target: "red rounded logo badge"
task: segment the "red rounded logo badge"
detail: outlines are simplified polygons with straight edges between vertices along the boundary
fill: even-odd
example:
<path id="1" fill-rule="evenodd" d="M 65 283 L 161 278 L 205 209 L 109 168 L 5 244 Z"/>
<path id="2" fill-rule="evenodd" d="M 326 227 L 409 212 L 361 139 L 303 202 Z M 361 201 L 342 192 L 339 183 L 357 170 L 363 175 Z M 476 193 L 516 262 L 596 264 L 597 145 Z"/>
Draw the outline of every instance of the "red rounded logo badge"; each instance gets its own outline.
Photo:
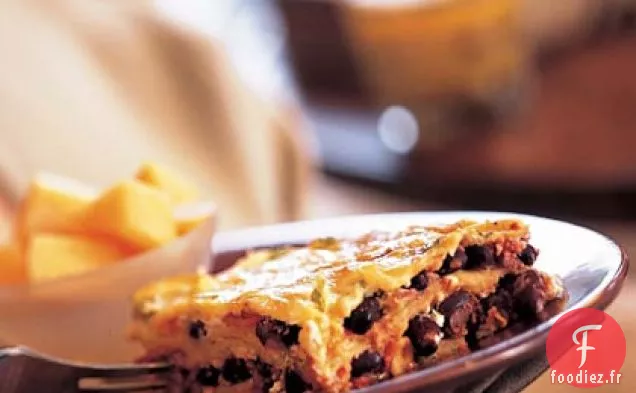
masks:
<path id="1" fill-rule="evenodd" d="M 549 332 L 546 344 L 546 350 L 547 358 L 551 368 L 549 372 L 552 383 L 557 384 L 567 384 L 572 386 L 584 388 L 615 384 L 620 384 L 621 376 L 620 372 L 626 356 L 626 342 L 624 333 L 619 325 L 611 316 L 600 310 L 585 308 L 571 311 L 559 318 Z"/>

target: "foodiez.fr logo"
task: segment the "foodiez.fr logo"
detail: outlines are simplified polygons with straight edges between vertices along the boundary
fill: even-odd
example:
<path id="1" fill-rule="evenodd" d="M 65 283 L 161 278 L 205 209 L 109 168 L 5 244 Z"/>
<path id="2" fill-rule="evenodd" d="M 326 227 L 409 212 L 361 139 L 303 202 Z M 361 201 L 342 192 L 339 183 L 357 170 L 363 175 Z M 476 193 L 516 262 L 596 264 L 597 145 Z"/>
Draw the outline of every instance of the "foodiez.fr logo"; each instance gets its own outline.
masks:
<path id="1" fill-rule="evenodd" d="M 570 311 L 559 318 L 549 332 L 546 344 L 546 354 L 551 368 L 550 375 L 552 383 L 567 384 L 578 387 L 596 387 L 606 384 L 619 384 L 622 376 L 620 370 L 624 362 L 626 351 L 626 343 L 624 334 L 618 323 L 609 315 L 599 310 L 586 308 Z"/>

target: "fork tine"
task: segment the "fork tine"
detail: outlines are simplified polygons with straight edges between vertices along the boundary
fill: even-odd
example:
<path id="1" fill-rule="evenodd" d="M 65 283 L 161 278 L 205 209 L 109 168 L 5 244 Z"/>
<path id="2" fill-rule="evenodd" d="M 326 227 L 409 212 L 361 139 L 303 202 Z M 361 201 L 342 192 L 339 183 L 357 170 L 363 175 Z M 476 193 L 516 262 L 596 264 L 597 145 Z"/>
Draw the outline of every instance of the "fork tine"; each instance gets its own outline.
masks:
<path id="1" fill-rule="evenodd" d="M 12 354 L 19 354 L 51 363 L 59 366 L 72 368 L 76 375 L 83 378 L 95 377 L 96 378 L 121 377 L 128 377 L 141 376 L 155 374 L 168 373 L 173 367 L 167 363 L 128 363 L 107 365 L 70 362 L 48 356 L 25 347 L 17 347 L 12 349 Z"/>
<path id="2" fill-rule="evenodd" d="M 167 385 L 166 380 L 171 369 L 170 365 L 162 363 L 137 364 L 109 366 L 97 366 L 83 367 L 81 371 L 82 377 L 78 382 L 78 387 L 80 392 L 92 393 L 101 392 L 105 393 L 128 392 L 133 392 L 165 390 Z"/>
<path id="3" fill-rule="evenodd" d="M 0 360 L 4 360 L 0 372 L 4 376 L 0 384 L 0 392 L 5 392 L 7 381 L 10 392 L 17 387 L 19 391 L 47 392 L 49 388 L 65 387 L 62 391 L 94 393 L 98 392 L 111 393 L 116 393 L 166 390 L 171 374 L 172 366 L 166 363 L 154 363 L 97 365 L 68 362 L 41 354 L 25 347 L 14 347 L 10 348 L 0 348 Z"/>
<path id="4" fill-rule="evenodd" d="M 121 377 L 131 377 L 158 374 L 166 374 L 173 368 L 169 364 L 163 363 L 141 363 L 139 364 L 128 364 L 108 366 L 104 365 L 84 366 L 81 367 L 82 373 L 81 371 L 82 376 L 87 378 L 92 377 L 98 378 Z"/>

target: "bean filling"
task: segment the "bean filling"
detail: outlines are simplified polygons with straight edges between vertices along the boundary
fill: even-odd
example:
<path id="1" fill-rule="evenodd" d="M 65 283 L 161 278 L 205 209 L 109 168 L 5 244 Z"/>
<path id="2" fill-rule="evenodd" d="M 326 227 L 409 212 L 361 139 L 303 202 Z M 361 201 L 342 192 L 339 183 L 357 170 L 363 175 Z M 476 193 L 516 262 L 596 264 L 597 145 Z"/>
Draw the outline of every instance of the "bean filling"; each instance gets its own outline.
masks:
<path id="1" fill-rule="evenodd" d="M 256 327 L 256 334 L 262 344 L 265 345 L 269 339 L 274 339 L 280 342 L 289 348 L 293 345 L 298 344 L 298 338 L 301 327 L 295 325 L 291 325 L 279 320 L 268 318 L 262 318 L 258 323 Z"/>
<path id="2" fill-rule="evenodd" d="M 356 378 L 364 374 L 369 373 L 379 373 L 383 371 L 385 366 L 384 361 L 382 357 L 378 352 L 372 351 L 367 350 L 362 353 L 351 361 L 351 377 Z"/>
<path id="3" fill-rule="evenodd" d="M 272 367 L 271 365 L 261 361 L 259 358 L 255 363 L 256 370 L 260 378 L 260 388 L 263 393 L 268 392 L 273 385 L 274 385 L 274 381 Z"/>
<path id="4" fill-rule="evenodd" d="M 530 315 L 534 317 L 543 312 L 547 300 L 546 297 L 546 287 L 542 277 L 536 271 L 528 270 L 519 274 L 514 281 L 512 294 L 520 313 L 526 315 Z"/>
<path id="5" fill-rule="evenodd" d="M 545 282 L 539 273 L 533 270 L 527 270 L 517 274 L 509 273 L 500 279 L 498 291 L 503 291 L 508 292 L 513 300 L 513 309 L 520 314 L 519 317 L 530 319 L 535 319 L 543 312 L 547 301 L 546 288 Z"/>
<path id="6" fill-rule="evenodd" d="M 199 369 L 196 375 L 196 380 L 200 385 L 205 386 L 209 386 L 214 387 L 218 386 L 219 378 L 221 374 L 220 370 L 210 365 L 210 366 Z"/>
<path id="7" fill-rule="evenodd" d="M 423 313 L 412 318 L 409 322 L 408 327 L 404 335 L 408 337 L 412 344 L 414 351 L 417 356 L 429 356 L 435 353 L 437 350 L 442 337 L 442 333 L 440 327 L 430 318 Z"/>
<path id="8" fill-rule="evenodd" d="M 473 246 L 469 246 L 465 248 L 467 259 L 466 268 L 471 269 L 475 269 L 487 267 L 496 265 L 495 253 L 492 247 L 486 246 L 481 246 L 475 245 Z"/>
<path id="9" fill-rule="evenodd" d="M 453 256 L 447 255 L 444 261 L 440 270 L 440 274 L 449 274 L 461 269 L 465 267 L 468 261 L 468 256 L 465 250 L 458 248 Z"/>
<path id="10" fill-rule="evenodd" d="M 358 307 L 355 308 L 351 313 L 349 317 L 345 318 L 344 323 L 345 328 L 359 335 L 365 334 L 368 330 L 369 331 L 375 322 L 382 318 L 383 314 L 379 298 L 382 295 L 379 293 L 365 298 Z"/>
<path id="11" fill-rule="evenodd" d="M 478 340 L 491 336 L 500 330 L 508 326 L 513 318 L 514 312 L 512 295 L 507 291 L 500 289 L 481 301 L 484 312 L 479 325 L 475 332 L 475 339 Z"/>
<path id="12" fill-rule="evenodd" d="M 244 359 L 230 358 L 224 362 L 222 374 L 224 379 L 233 384 L 243 382 L 251 378 L 251 374 L 247 365 L 247 363 Z"/>
<path id="13" fill-rule="evenodd" d="M 307 392 L 312 390 L 312 386 L 304 381 L 302 377 L 296 372 L 289 369 L 285 374 L 284 382 L 285 388 L 286 393 L 302 393 Z"/>
<path id="14" fill-rule="evenodd" d="M 519 258 L 524 264 L 528 266 L 532 266 L 536 260 L 538 256 L 538 250 L 536 250 L 533 246 L 529 245 L 527 245 L 525 249 L 519 254 Z"/>
<path id="15" fill-rule="evenodd" d="M 203 321 L 199 320 L 195 320 L 190 323 L 188 329 L 188 333 L 191 338 L 195 339 L 199 339 L 207 335 L 207 330 L 205 325 Z"/>
<path id="16" fill-rule="evenodd" d="M 450 337 L 460 337 L 466 335 L 469 329 L 478 324 L 481 313 L 481 306 L 479 301 L 475 296 L 464 290 L 461 290 L 452 294 L 443 301 L 440 305 L 439 310 L 445 317 L 444 334 Z"/>
<path id="17" fill-rule="evenodd" d="M 513 298 L 509 291 L 499 290 L 485 299 L 484 299 L 483 303 L 483 307 L 486 312 L 490 310 L 494 309 L 505 319 L 509 321 L 513 314 Z"/>
<path id="18" fill-rule="evenodd" d="M 428 276 L 426 271 L 422 271 L 411 279 L 409 288 L 414 289 L 418 291 L 424 291 L 428 287 L 429 281 Z"/>

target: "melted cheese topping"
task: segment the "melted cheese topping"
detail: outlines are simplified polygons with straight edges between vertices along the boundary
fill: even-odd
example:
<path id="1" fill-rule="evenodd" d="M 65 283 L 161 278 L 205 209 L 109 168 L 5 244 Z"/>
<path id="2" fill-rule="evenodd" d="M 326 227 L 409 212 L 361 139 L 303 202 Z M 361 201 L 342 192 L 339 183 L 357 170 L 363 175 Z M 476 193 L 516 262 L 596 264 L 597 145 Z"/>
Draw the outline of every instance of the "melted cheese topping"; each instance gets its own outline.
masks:
<path id="1" fill-rule="evenodd" d="M 252 252 L 230 269 L 216 276 L 201 275 L 176 278 L 155 283 L 139 291 L 135 297 L 136 314 L 140 319 L 148 318 L 159 311 L 164 315 L 193 317 L 192 312 L 205 319 L 221 318 L 226 315 L 265 315 L 291 323 L 305 325 L 312 320 L 323 326 L 329 320 L 346 317 L 360 302 L 364 296 L 380 290 L 391 291 L 408 284 L 411 278 L 423 270 L 434 271 L 439 269 L 446 255 L 453 254 L 460 244 L 480 244 L 511 239 L 526 239 L 528 234 L 526 226 L 517 220 L 504 220 L 493 222 L 478 223 L 463 221 L 448 226 L 434 227 L 413 226 L 395 233 L 373 232 L 354 240 L 347 241 L 328 238 L 315 240 L 306 247 Z"/>

